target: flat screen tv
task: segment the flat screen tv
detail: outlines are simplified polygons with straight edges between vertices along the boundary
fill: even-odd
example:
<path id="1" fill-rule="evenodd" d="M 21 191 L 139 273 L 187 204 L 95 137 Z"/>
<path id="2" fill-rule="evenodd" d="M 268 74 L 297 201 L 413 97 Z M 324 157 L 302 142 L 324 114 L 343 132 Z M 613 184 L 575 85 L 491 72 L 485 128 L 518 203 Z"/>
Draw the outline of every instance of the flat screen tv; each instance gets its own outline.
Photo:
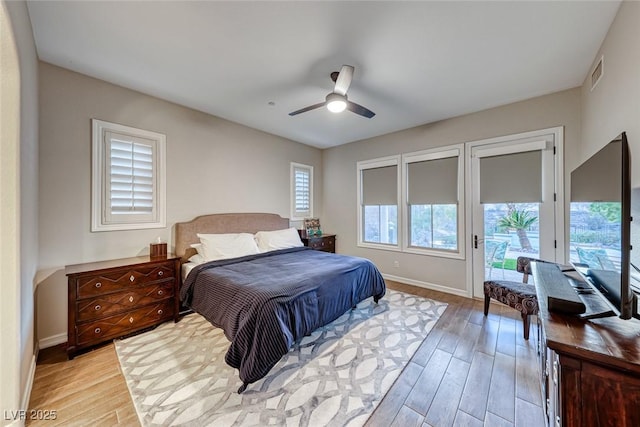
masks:
<path id="1" fill-rule="evenodd" d="M 637 307 L 637 296 L 632 289 L 630 273 L 637 264 L 632 265 L 631 254 L 631 230 L 632 216 L 630 154 L 627 138 L 623 132 L 580 165 L 571 173 L 570 236 L 570 260 L 599 294 L 606 299 L 616 315 L 623 319 L 640 318 Z M 640 210 L 636 216 L 640 221 Z"/>

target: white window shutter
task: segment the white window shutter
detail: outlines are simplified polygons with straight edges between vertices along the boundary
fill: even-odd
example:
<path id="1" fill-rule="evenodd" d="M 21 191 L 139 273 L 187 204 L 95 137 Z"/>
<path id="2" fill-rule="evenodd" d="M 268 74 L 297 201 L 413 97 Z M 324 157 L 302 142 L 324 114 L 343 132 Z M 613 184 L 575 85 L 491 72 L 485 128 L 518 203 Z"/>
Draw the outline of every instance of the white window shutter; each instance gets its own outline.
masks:
<path id="1" fill-rule="evenodd" d="M 291 219 L 301 219 L 313 216 L 313 166 L 291 163 Z"/>

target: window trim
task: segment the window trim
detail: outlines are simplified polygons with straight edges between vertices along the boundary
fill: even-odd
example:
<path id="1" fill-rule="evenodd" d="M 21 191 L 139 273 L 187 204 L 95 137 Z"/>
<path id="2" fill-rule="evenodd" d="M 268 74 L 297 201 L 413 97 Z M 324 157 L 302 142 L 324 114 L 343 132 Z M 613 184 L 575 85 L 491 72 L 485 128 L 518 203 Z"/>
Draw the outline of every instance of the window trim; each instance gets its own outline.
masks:
<path id="1" fill-rule="evenodd" d="M 166 228 L 166 136 L 159 133 L 96 119 L 92 119 L 92 188 L 91 231 L 95 232 L 160 228 Z M 106 209 L 108 209 L 106 189 L 108 177 L 107 164 L 107 142 L 104 138 L 105 132 L 111 132 L 129 135 L 136 138 L 144 138 L 154 142 L 155 192 L 154 197 L 154 208 L 152 212 L 152 221 L 106 221 Z"/>
<path id="2" fill-rule="evenodd" d="M 465 250 L 466 246 L 464 237 L 465 217 L 463 210 L 465 206 L 464 159 L 464 153 L 465 147 L 462 143 L 402 154 L 402 201 L 401 210 L 402 222 L 407 226 L 402 228 L 402 251 L 408 253 L 456 259 L 465 259 Z M 457 221 L 457 250 L 451 250 L 431 248 L 423 248 L 409 245 L 410 241 L 409 237 L 410 233 L 410 208 L 408 202 L 408 165 L 411 163 L 445 158 L 458 157 L 458 186 Z"/>
<path id="3" fill-rule="evenodd" d="M 314 205 L 313 201 L 314 171 L 314 166 L 294 162 L 290 162 L 290 221 L 300 221 L 313 216 Z M 307 215 L 299 216 L 296 211 L 295 188 L 295 168 L 300 169 L 308 169 L 310 178 L 309 181 L 309 210 Z"/>
<path id="4" fill-rule="evenodd" d="M 402 251 L 402 233 L 398 232 L 397 244 L 379 243 L 365 242 L 363 239 L 363 217 L 364 211 L 362 203 L 363 196 L 362 181 L 362 172 L 363 170 L 389 166 L 396 166 L 397 170 L 397 200 L 396 200 L 398 211 L 398 229 L 401 230 L 403 226 L 402 215 L 400 211 L 401 183 L 401 155 L 394 155 L 385 157 L 357 162 L 357 190 L 358 194 L 357 201 L 357 246 L 360 247 L 374 249 L 380 249 L 390 251 Z"/>

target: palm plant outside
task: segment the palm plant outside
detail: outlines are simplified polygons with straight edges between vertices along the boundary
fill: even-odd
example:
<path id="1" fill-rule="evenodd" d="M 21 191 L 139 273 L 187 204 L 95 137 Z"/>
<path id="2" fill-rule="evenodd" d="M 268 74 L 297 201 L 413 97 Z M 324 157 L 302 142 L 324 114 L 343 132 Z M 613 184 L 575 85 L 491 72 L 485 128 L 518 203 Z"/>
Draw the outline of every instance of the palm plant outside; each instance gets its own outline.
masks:
<path id="1" fill-rule="evenodd" d="M 515 230 L 519 240 L 520 246 L 524 252 L 534 251 L 526 233 L 527 229 L 537 221 L 538 217 L 532 212 L 522 209 L 517 209 L 515 205 L 508 203 L 508 213 L 498 221 L 497 225 L 502 228 Z"/>

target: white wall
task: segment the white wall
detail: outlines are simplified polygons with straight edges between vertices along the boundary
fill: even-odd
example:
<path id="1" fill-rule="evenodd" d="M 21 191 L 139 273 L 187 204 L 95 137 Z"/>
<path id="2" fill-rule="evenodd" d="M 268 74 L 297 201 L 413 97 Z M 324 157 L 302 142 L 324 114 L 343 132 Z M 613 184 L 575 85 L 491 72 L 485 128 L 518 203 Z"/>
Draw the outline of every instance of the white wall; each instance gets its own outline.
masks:
<path id="1" fill-rule="evenodd" d="M 371 258 L 383 273 L 396 276 L 428 286 L 436 285 L 446 288 L 453 293 L 462 294 L 471 280 L 467 275 L 466 260 L 459 260 L 357 247 L 356 162 L 391 155 L 416 151 L 424 149 L 559 126 L 565 126 L 565 164 L 571 170 L 576 161 L 576 150 L 580 136 L 580 88 L 565 91 L 467 115 L 421 126 L 329 149 L 323 151 L 324 200 L 323 229 L 338 234 L 337 246 L 338 252 Z M 399 262 L 400 268 L 394 268 L 394 260 Z M 470 233 L 468 229 L 463 238 Z"/>
<path id="2" fill-rule="evenodd" d="M 38 83 L 37 76 L 38 66 L 36 50 L 26 4 L 22 2 L 6 2 L 2 0 L 0 18 L 1 43 L 0 47 L 2 64 L 0 109 L 2 113 L 0 137 L 2 141 L 0 152 L 0 299 L 3 305 L 0 316 L 0 336 L 3 346 L 0 356 L 0 367 L 2 374 L 0 382 L 0 411 L 26 409 L 32 377 L 35 368 L 34 339 L 34 280 L 37 264 L 38 223 L 37 219 L 38 203 Z M 0 423 L 8 425 L 11 417 L 3 416 Z"/>
<path id="3" fill-rule="evenodd" d="M 604 41 L 594 60 L 594 66 L 604 54 L 602 78 L 591 92 L 591 69 L 589 72 L 582 87 L 582 139 L 580 147 L 580 158 L 584 160 L 601 148 L 621 132 L 625 130 L 631 147 L 633 182 L 634 186 L 640 186 L 640 1 L 625 1 L 621 5 Z"/>
<path id="4" fill-rule="evenodd" d="M 67 287 L 64 272 L 65 265 L 98 260 L 129 257 L 148 253 L 149 243 L 160 237 L 172 244 L 172 228 L 175 222 L 189 220 L 198 215 L 225 212 L 273 212 L 285 217 L 290 217 L 290 161 L 314 166 L 314 207 L 321 212 L 322 168 L 320 150 L 240 125 L 121 87 L 41 62 L 40 67 L 40 247 L 39 251 L 42 282 L 38 288 L 38 339 L 46 345 L 66 341 L 67 321 Z M 167 229 L 91 233 L 90 226 L 91 117 L 166 134 L 167 141 Z"/>

